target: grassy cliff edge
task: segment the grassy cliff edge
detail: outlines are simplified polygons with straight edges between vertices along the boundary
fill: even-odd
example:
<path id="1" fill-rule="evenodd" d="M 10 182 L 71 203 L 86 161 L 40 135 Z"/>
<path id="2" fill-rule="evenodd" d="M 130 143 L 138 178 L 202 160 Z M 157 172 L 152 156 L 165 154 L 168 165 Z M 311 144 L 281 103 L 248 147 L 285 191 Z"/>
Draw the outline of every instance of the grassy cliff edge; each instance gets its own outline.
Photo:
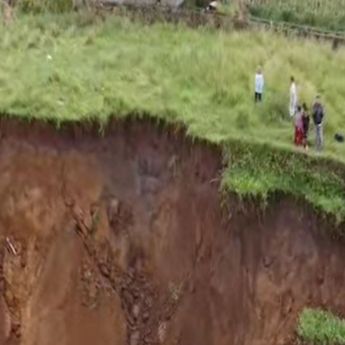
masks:
<path id="1" fill-rule="evenodd" d="M 345 220 L 345 147 L 332 141 L 334 130 L 345 128 L 345 112 L 342 105 L 342 95 L 345 91 L 342 74 L 345 69 L 345 49 L 333 54 L 329 46 L 295 39 L 289 39 L 269 33 L 224 33 L 205 28 L 194 30 L 181 26 L 158 24 L 149 27 L 131 22 L 125 18 L 111 17 L 101 20 L 91 14 L 22 16 L 8 28 L 0 27 L 0 47 L 4 53 L 0 63 L 0 112 L 22 118 L 54 121 L 57 125 L 67 121 L 97 120 L 104 127 L 111 116 L 124 117 L 134 114 L 146 114 L 169 122 L 186 124 L 189 135 L 222 145 L 228 166 L 223 175 L 223 188 L 245 196 L 261 197 L 265 200 L 270 194 L 280 191 L 306 200 L 319 210 L 335 217 L 339 223 Z M 294 151 L 292 144 L 292 124 L 287 115 L 288 93 L 288 80 L 293 73 L 299 81 L 301 99 L 311 100 L 318 91 L 322 92 L 327 107 L 326 150 L 321 157 Z M 253 74 L 259 64 L 263 65 L 267 82 L 264 104 L 256 108 L 252 101 Z M 292 49 L 286 50 L 287 43 Z"/>

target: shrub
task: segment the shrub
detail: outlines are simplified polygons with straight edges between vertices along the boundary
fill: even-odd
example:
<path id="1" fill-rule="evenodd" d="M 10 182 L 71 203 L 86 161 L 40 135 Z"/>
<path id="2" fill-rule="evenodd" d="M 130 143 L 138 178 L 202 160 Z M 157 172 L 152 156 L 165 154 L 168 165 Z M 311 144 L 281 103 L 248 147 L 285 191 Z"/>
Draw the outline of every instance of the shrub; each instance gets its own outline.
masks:
<path id="1" fill-rule="evenodd" d="M 25 12 L 31 12 L 38 13 L 43 12 L 60 13 L 72 10 L 73 6 L 73 0 L 20 0 L 18 3 L 19 8 Z"/>

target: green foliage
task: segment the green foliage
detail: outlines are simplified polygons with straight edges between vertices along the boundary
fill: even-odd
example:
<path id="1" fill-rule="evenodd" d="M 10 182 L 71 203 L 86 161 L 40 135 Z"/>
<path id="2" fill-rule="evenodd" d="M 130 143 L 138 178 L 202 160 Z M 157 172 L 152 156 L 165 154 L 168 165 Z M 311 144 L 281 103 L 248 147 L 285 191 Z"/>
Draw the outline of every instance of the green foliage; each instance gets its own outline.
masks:
<path id="1" fill-rule="evenodd" d="M 339 222 L 345 218 L 345 184 L 344 177 L 345 169 L 335 166 L 333 162 L 327 159 L 321 159 L 299 153 L 283 148 L 273 148 L 266 144 L 262 144 L 244 143 L 237 140 L 227 144 L 226 151 L 229 168 L 225 171 L 223 181 L 223 187 L 245 197 L 252 196 L 266 199 L 272 194 L 279 192 L 283 192 L 287 194 L 292 195 L 299 199 L 305 199 L 315 207 L 327 213 L 335 215 Z"/>
<path id="2" fill-rule="evenodd" d="M 69 11 L 73 8 L 73 0 L 19 0 L 18 5 L 21 10 L 25 12 L 29 12 L 38 13 L 42 12 L 57 13 L 61 13 Z"/>
<path id="3" fill-rule="evenodd" d="M 341 31 L 345 31 L 345 0 L 331 0 L 327 1 L 313 0 L 306 0 L 302 1 L 298 0 L 247 0 L 249 7 L 250 13 L 255 16 L 276 21 L 281 21 L 304 25 L 319 27 L 326 30 Z"/>
<path id="4" fill-rule="evenodd" d="M 345 345 L 345 321 L 331 314 L 331 313 L 319 310 L 309 309 L 305 309 L 301 314 L 299 319 L 298 330 L 298 334 L 302 341 L 308 344 L 317 345 Z"/>
<path id="5" fill-rule="evenodd" d="M 111 116 L 123 117 L 134 113 L 146 114 L 186 124 L 190 135 L 206 139 L 214 143 L 232 143 L 229 148 L 231 165 L 224 175 L 224 185 L 244 195 L 266 195 L 280 190 L 306 199 L 316 206 L 337 216 L 339 220 L 345 218 L 344 174 L 340 168 L 333 169 L 335 159 L 344 162 L 345 146 L 333 141 L 335 131 L 345 131 L 344 83 L 345 63 L 345 49 L 334 53 L 329 46 L 262 32 L 235 32 L 228 34 L 205 28 L 194 30 L 181 26 L 162 24 L 147 26 L 131 22 L 127 18 L 109 17 L 103 21 L 90 13 L 75 14 L 22 16 L 10 28 L 0 27 L 0 48 L 4 55 L 0 62 L 0 111 L 4 114 L 55 121 L 59 125 L 62 121 L 96 119 L 104 125 Z M 310 104 L 317 92 L 321 92 L 326 106 L 326 149 L 323 158 L 314 158 L 312 149 L 310 155 L 294 153 L 292 144 L 293 128 L 288 112 L 290 74 L 296 76 L 300 92 L 300 98 Z M 255 105 L 253 101 L 254 74 L 258 65 L 263 65 L 266 81 L 264 104 Z M 311 142 L 313 145 L 313 127 L 311 127 Z"/>
<path id="6" fill-rule="evenodd" d="M 184 6 L 188 8 L 203 7 L 204 7 L 210 2 L 207 0 L 187 0 L 184 2 Z"/>

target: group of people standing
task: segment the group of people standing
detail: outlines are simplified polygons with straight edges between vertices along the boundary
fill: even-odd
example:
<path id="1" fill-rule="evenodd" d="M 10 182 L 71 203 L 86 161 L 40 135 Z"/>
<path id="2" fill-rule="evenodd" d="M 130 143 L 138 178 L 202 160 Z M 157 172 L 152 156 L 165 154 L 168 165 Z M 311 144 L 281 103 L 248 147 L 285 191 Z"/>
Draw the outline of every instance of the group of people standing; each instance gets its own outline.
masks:
<path id="1" fill-rule="evenodd" d="M 290 117 L 294 118 L 294 125 L 295 129 L 294 142 L 296 146 L 304 146 L 305 149 L 308 149 L 308 138 L 310 122 L 310 117 L 307 105 L 303 102 L 302 107 L 298 102 L 298 97 L 297 88 L 294 77 L 291 77 L 290 92 L 290 105 L 289 107 Z M 323 131 L 324 109 L 319 95 L 317 95 L 311 109 L 313 121 L 315 128 L 316 137 L 315 138 L 316 150 L 321 151 L 323 147 Z"/>
<path id="2" fill-rule="evenodd" d="M 292 119 L 294 119 L 294 142 L 296 146 L 303 146 L 307 151 L 308 147 L 308 137 L 310 125 L 310 117 L 308 108 L 305 102 L 301 104 L 299 103 L 297 86 L 294 77 L 291 77 L 290 82 L 290 93 L 289 114 Z M 319 94 L 312 105 L 311 111 L 313 122 L 315 126 L 316 140 L 316 150 L 321 151 L 323 147 L 323 122 L 325 113 Z M 265 82 L 262 70 L 259 68 L 256 73 L 255 78 L 255 102 L 258 103 L 262 102 Z"/>

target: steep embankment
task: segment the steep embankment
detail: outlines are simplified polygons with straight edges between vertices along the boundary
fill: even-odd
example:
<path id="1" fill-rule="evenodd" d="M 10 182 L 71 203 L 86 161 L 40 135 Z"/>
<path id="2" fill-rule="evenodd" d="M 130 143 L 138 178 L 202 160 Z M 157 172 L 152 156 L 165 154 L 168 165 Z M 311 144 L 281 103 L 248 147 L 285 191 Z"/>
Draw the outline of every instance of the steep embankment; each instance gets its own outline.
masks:
<path id="1" fill-rule="evenodd" d="M 305 306 L 324 306 L 345 315 L 345 272 L 343 268 L 345 260 L 344 242 L 329 237 L 327 225 L 322 223 L 309 207 L 282 196 L 263 213 L 257 206 L 230 198 L 223 209 L 218 189 L 222 158 L 217 148 L 191 142 L 182 131 L 136 120 L 112 123 L 101 138 L 96 129 L 82 125 L 68 125 L 58 132 L 48 125 L 36 123 L 30 125 L 11 120 L 1 122 L 0 166 L 1 299 L 0 304 L 0 343 L 27 345 L 139 345 L 143 344 L 220 345 L 284 344 L 292 342 L 297 314 Z"/>

